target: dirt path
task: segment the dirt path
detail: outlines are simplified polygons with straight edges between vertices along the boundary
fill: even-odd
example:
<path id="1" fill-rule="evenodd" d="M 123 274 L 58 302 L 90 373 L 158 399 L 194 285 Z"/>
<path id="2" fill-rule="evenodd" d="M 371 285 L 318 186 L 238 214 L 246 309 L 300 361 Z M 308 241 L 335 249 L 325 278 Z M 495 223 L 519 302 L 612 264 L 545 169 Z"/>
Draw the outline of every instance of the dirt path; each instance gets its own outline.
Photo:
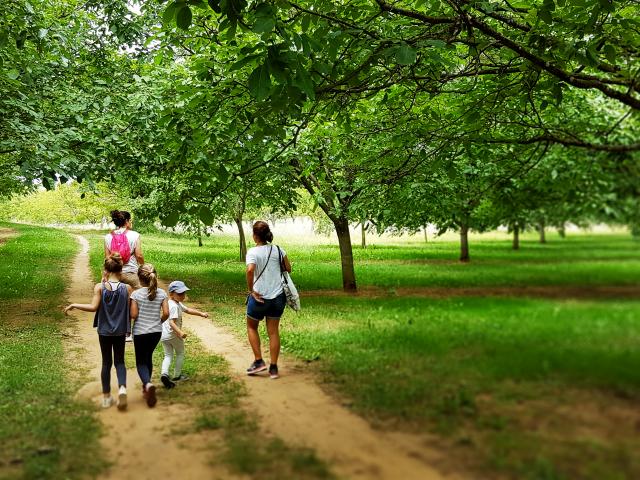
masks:
<path id="1" fill-rule="evenodd" d="M 433 465 L 442 463 L 442 455 L 429 445 L 427 438 L 401 433 L 382 432 L 372 429 L 366 421 L 350 411 L 321 389 L 311 376 L 285 358 L 279 361 L 282 377 L 274 382 L 267 376 L 247 377 L 244 371 L 252 359 L 249 347 L 222 328 L 215 326 L 211 320 L 187 315 L 185 325 L 196 334 L 211 351 L 226 358 L 230 362 L 232 373 L 244 379 L 249 395 L 245 406 L 257 414 L 265 431 L 277 435 L 288 443 L 312 448 L 328 463 L 334 472 L 342 478 L 376 480 L 408 480 L 455 479 L 462 477 L 440 473 Z"/>
<path id="2" fill-rule="evenodd" d="M 205 479 L 228 479 L 235 478 L 222 465 L 211 465 L 207 447 L 217 439 L 198 434 L 175 436 L 170 433 L 172 428 L 183 427 L 191 422 L 193 413 L 181 405 L 170 405 L 163 403 L 161 397 L 155 408 L 149 409 L 142 398 L 141 384 L 135 369 L 129 369 L 127 373 L 128 389 L 128 409 L 124 412 L 118 411 L 115 406 L 104 410 L 100 408 L 96 415 L 103 424 L 103 435 L 101 442 L 111 467 L 98 478 L 103 479 Z M 69 337 L 66 343 L 67 358 L 76 365 L 86 365 L 91 382 L 85 384 L 78 392 L 79 397 L 89 399 L 98 406 L 102 396 L 99 378 L 101 361 L 99 345 L 96 332 L 92 327 L 93 314 L 75 310 L 70 318 Z M 89 303 L 94 283 L 89 271 L 88 258 L 89 244 L 85 238 L 77 236 L 82 248 L 74 262 L 73 273 L 67 294 L 70 302 Z M 112 394 L 117 394 L 117 380 L 112 374 Z M 127 349 L 133 348 L 132 344 L 127 344 Z"/>
<path id="3" fill-rule="evenodd" d="M 13 229 L 8 228 L 0 227 L 0 244 L 4 243 L 5 242 L 12 237 L 17 235 L 17 232 Z"/>

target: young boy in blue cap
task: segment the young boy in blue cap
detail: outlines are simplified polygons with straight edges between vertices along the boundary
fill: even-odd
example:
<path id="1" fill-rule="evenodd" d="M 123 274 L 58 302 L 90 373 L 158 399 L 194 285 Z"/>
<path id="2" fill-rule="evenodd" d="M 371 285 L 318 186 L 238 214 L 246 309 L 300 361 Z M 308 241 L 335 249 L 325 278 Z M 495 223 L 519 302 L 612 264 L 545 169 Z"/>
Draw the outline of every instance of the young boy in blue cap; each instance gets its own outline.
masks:
<path id="1" fill-rule="evenodd" d="M 185 354 L 184 340 L 187 335 L 182 329 L 182 312 L 203 317 L 208 318 L 210 314 L 186 307 L 183 302 L 186 296 L 186 292 L 190 289 L 181 281 L 174 281 L 169 284 L 168 290 L 169 292 L 169 319 L 163 323 L 163 327 L 161 339 L 165 354 L 162 364 L 161 381 L 166 388 L 174 388 L 175 382 L 188 379 L 186 375 L 182 374 L 182 370 Z M 174 377 L 170 379 L 169 371 L 174 355 L 176 359 L 174 369 Z"/>

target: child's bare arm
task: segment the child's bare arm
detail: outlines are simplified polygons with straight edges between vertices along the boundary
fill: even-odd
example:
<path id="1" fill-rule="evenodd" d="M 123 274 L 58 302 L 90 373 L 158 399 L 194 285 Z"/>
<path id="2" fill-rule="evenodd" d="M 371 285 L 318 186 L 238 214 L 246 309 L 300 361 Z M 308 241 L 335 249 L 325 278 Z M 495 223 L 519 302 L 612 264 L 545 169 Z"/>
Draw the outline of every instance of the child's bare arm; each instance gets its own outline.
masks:
<path id="1" fill-rule="evenodd" d="M 170 325 L 173 330 L 176 334 L 179 337 L 183 339 L 187 337 L 187 334 L 180 329 L 175 322 L 175 319 L 170 319 Z"/>
<path id="2" fill-rule="evenodd" d="M 102 284 L 95 284 L 92 300 L 90 304 L 85 304 L 73 303 L 64 308 L 64 313 L 68 315 L 68 312 L 74 309 L 90 312 L 96 312 L 99 307 L 101 301 L 102 289 Z"/>
<path id="3" fill-rule="evenodd" d="M 210 315 L 206 312 L 202 312 L 198 310 L 184 306 L 184 312 L 189 314 L 192 315 L 200 316 L 206 318 L 210 317 L 208 316 Z"/>

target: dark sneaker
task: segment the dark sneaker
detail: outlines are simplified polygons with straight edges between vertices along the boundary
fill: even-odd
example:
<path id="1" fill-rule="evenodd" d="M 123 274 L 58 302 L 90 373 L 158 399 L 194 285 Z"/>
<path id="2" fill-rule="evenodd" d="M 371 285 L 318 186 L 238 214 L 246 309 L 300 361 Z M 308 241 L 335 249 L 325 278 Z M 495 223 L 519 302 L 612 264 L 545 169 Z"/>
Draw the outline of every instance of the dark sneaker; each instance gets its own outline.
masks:
<path id="1" fill-rule="evenodd" d="M 173 378 L 172 381 L 174 382 L 178 382 L 188 380 L 189 378 L 188 376 L 184 374 L 180 374 L 179 376 Z"/>
<path id="2" fill-rule="evenodd" d="M 161 380 L 165 388 L 170 389 L 174 387 L 175 387 L 175 383 L 169 378 L 169 375 L 163 374 L 165 375 L 161 375 Z"/>
<path id="3" fill-rule="evenodd" d="M 250 375 L 254 375 L 260 372 L 267 370 L 267 367 L 264 361 L 265 360 L 260 359 L 253 362 L 249 368 L 247 370 L 247 374 Z"/>
<path id="4" fill-rule="evenodd" d="M 275 379 L 279 378 L 278 370 L 278 366 L 275 364 L 271 364 L 269 367 L 269 374 L 271 379 Z"/>
<path id="5" fill-rule="evenodd" d="M 156 387 L 152 384 L 148 384 L 147 388 L 146 389 L 146 402 L 149 407 L 153 407 L 155 406 L 157 402 L 156 393 Z"/>

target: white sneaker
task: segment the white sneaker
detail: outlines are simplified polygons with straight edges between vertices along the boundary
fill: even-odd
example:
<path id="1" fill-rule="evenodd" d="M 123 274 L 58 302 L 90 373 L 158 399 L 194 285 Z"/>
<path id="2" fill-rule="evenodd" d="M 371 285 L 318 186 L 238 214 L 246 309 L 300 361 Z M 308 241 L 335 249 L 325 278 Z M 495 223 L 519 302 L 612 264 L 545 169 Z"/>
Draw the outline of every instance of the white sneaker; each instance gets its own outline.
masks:
<path id="1" fill-rule="evenodd" d="M 127 337 L 126 335 L 125 341 L 128 342 L 132 342 L 133 340 L 133 339 L 132 335 L 128 335 Z"/>
<path id="2" fill-rule="evenodd" d="M 102 408 L 106 409 L 112 406 L 114 402 L 114 398 L 111 396 L 107 397 L 103 397 L 102 402 Z"/>
<path id="3" fill-rule="evenodd" d="M 120 386 L 119 391 L 118 397 L 117 408 L 120 410 L 125 410 L 127 406 L 127 391 L 125 386 Z"/>

